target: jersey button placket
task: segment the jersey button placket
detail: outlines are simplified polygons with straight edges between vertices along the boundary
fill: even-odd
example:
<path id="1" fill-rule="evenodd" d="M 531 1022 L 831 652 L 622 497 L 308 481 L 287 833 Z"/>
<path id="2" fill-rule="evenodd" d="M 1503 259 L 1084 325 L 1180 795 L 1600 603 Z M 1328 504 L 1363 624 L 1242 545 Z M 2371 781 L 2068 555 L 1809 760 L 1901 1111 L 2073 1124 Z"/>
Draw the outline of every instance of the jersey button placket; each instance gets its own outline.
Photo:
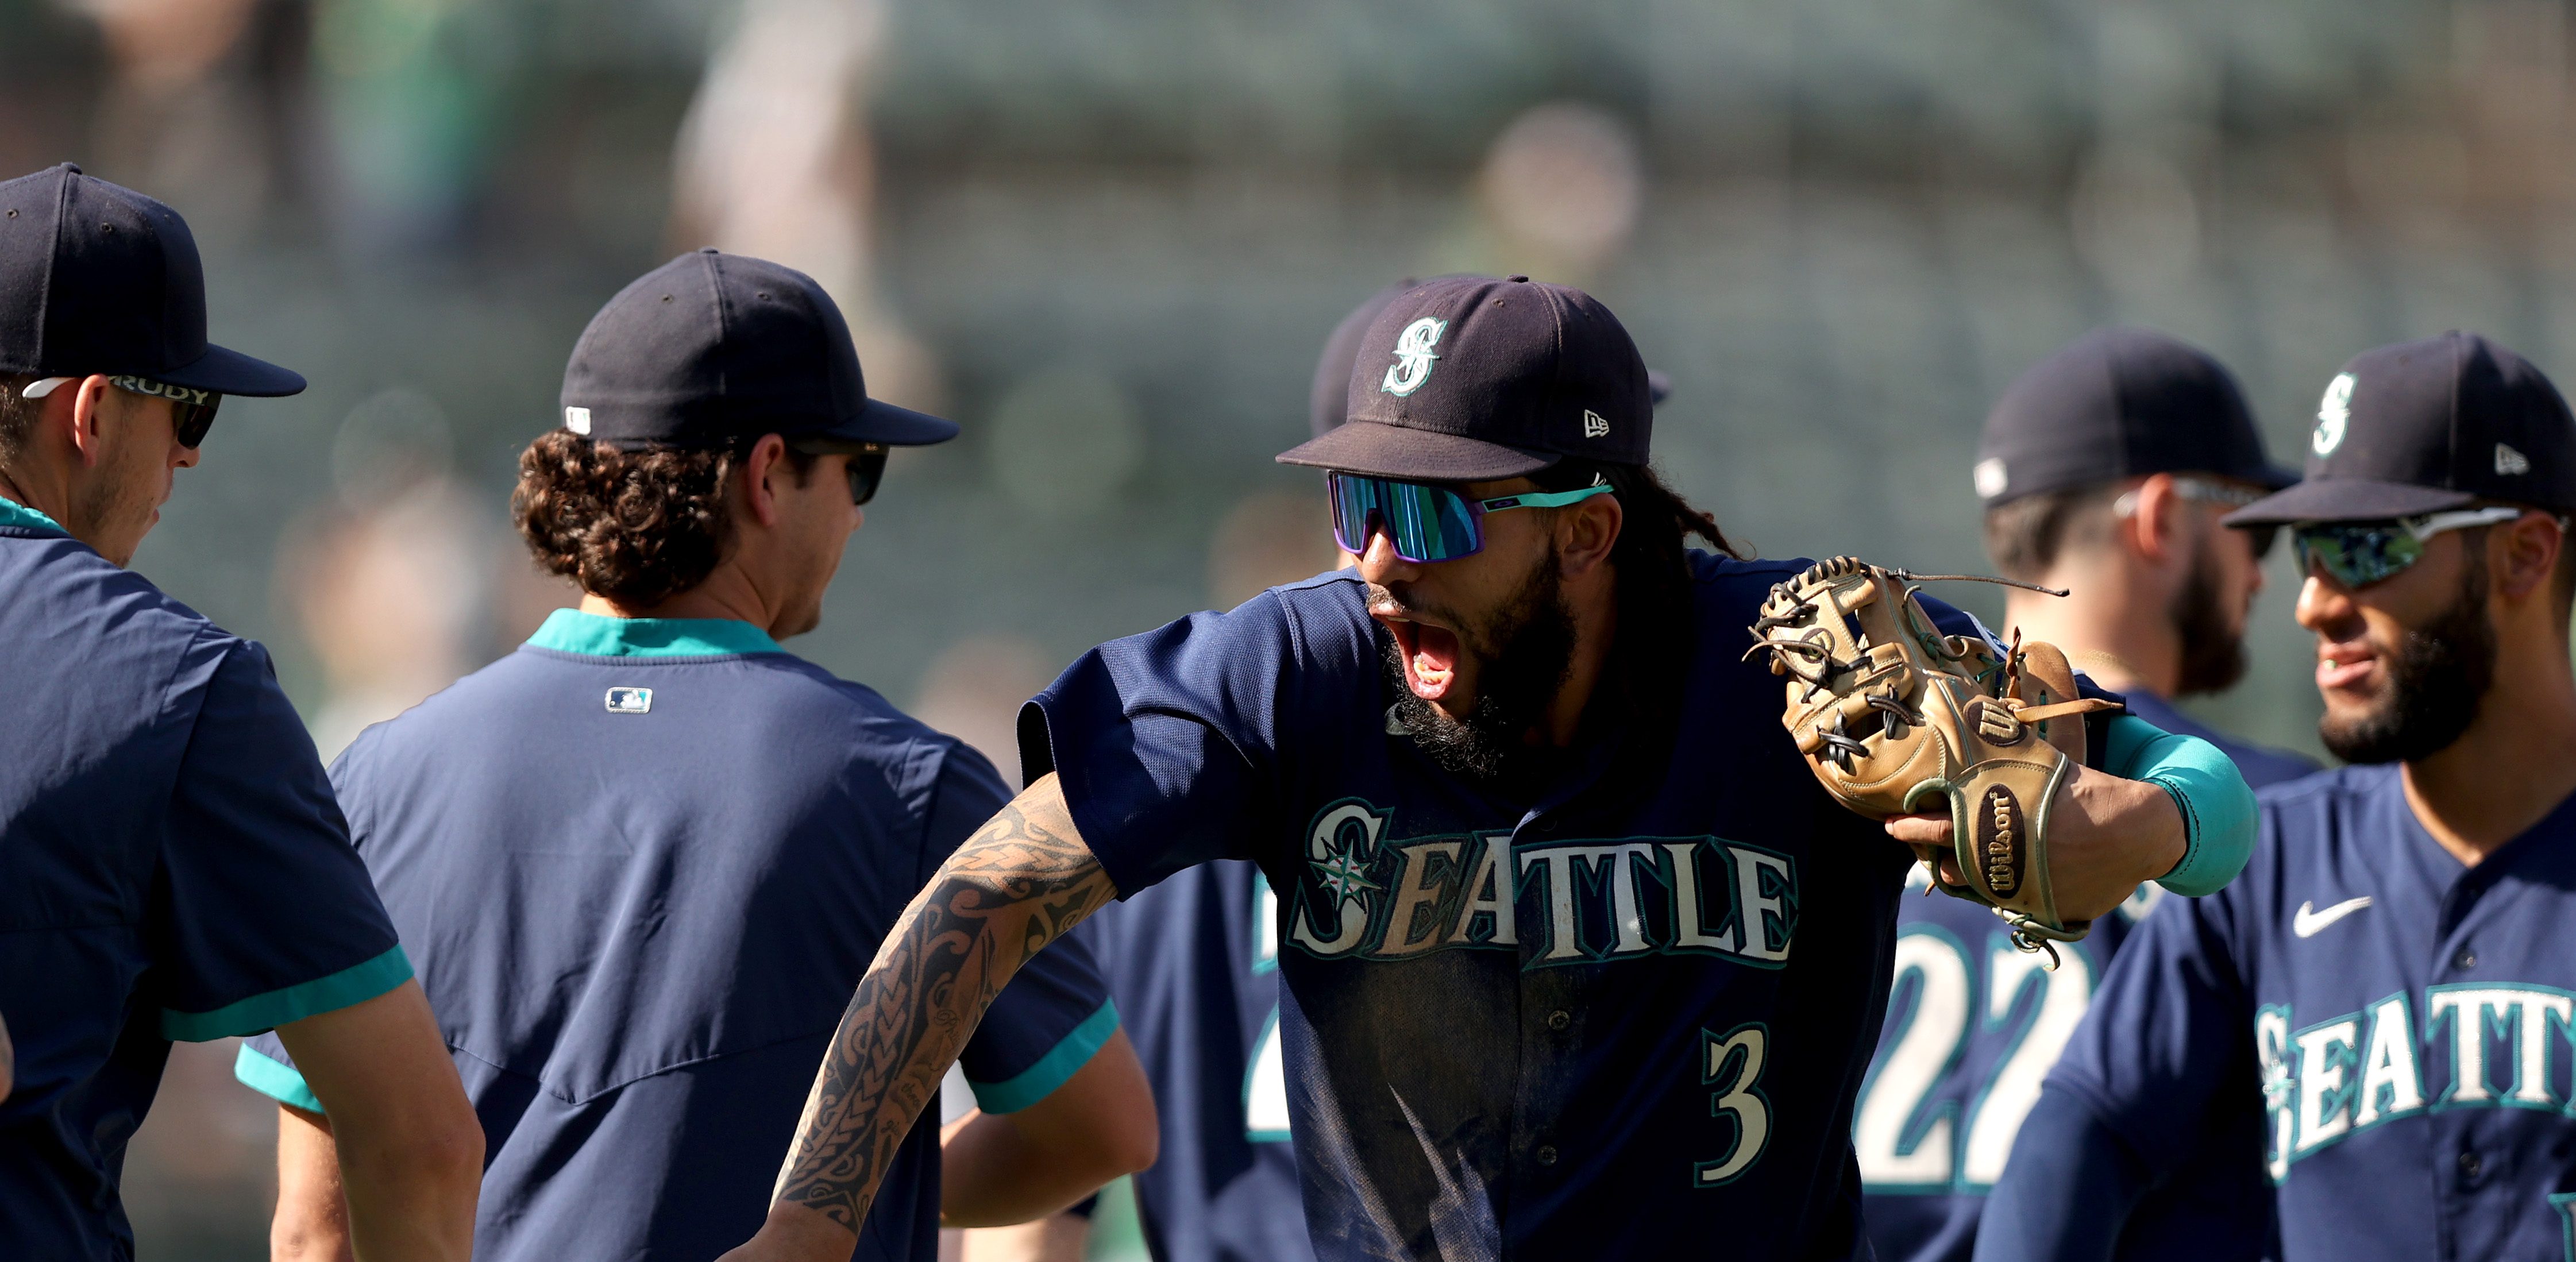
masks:
<path id="1" fill-rule="evenodd" d="M 1534 1154 L 1535 1159 L 1541 1166 L 1553 1166 L 1557 1162 L 1559 1155 L 1555 1146 L 1543 1144 L 1537 1148 Z"/>

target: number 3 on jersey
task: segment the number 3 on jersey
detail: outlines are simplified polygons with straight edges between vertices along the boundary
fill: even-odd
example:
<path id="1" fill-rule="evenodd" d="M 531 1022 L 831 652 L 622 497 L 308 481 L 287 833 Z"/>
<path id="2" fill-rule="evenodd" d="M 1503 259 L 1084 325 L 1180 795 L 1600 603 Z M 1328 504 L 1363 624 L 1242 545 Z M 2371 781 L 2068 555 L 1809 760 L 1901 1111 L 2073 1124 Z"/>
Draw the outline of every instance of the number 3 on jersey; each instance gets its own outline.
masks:
<path id="1" fill-rule="evenodd" d="M 2089 1005 L 2094 973 L 2082 950 L 2068 950 L 2058 971 L 2047 972 L 2041 957 L 2017 950 L 1999 936 L 1980 962 L 1951 934 L 1932 926 L 1908 926 L 1896 944 L 1892 996 L 1902 994 L 1911 978 L 1915 997 L 1897 1039 L 1875 1067 L 1855 1113 L 1854 1144 L 1864 1185 L 1874 1190 L 1913 1192 L 1983 1191 L 1999 1178 L 2022 1122 L 2038 1098 L 2042 1081 Z M 1983 1028 L 2006 1038 L 2005 1049 L 1968 1102 L 1965 1126 L 1958 1126 L 1959 1102 L 1954 1099 L 1926 1107 L 1961 1062 L 1977 1013 L 1977 963 L 1983 963 Z M 2032 988 L 2040 996 L 2018 1030 L 2004 1029 Z"/>
<path id="2" fill-rule="evenodd" d="M 1767 1027 L 1751 1022 L 1722 1035 L 1701 1030 L 1701 1083 L 1718 1088 L 1710 1096 L 1711 1115 L 1730 1118 L 1734 1124 L 1734 1140 L 1728 1151 L 1719 1159 L 1694 1163 L 1694 1186 L 1706 1188 L 1727 1183 L 1750 1167 L 1766 1147 L 1770 1125 L 1767 1099 L 1755 1085 L 1767 1059 Z"/>

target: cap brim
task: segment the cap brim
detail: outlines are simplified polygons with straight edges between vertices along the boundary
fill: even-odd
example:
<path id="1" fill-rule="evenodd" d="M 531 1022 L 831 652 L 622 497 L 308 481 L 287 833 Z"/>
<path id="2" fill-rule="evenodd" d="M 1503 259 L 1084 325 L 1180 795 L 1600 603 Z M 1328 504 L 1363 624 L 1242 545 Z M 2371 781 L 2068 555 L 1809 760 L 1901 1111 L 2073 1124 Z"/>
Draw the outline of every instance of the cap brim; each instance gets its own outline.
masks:
<path id="1" fill-rule="evenodd" d="M 245 397 L 283 397 L 301 393 L 308 383 L 299 373 L 219 346 L 209 345 L 204 356 L 181 368 L 138 375 L 169 384 Z"/>
<path id="2" fill-rule="evenodd" d="M 817 436 L 893 446 L 915 446 L 942 443 L 959 436 L 960 428 L 955 422 L 870 398 L 855 418 L 824 431 Z"/>
<path id="3" fill-rule="evenodd" d="M 1554 453 L 1535 453 L 1467 437 L 1355 419 L 1275 457 L 1279 463 L 1326 468 L 1360 474 L 1425 481 L 1464 482 L 1518 477 L 1547 468 L 1563 459 Z"/>
<path id="4" fill-rule="evenodd" d="M 1658 406 L 1669 398 L 1672 390 L 1671 379 L 1668 374 L 1649 368 L 1647 374 L 1650 403 Z"/>
<path id="5" fill-rule="evenodd" d="M 2317 521 L 2369 520 L 2412 516 L 2466 506 L 2477 498 L 2471 493 L 2402 483 L 2343 478 L 2328 478 L 2301 482 L 2225 516 L 2222 524 L 2235 527 L 2258 527 Z"/>

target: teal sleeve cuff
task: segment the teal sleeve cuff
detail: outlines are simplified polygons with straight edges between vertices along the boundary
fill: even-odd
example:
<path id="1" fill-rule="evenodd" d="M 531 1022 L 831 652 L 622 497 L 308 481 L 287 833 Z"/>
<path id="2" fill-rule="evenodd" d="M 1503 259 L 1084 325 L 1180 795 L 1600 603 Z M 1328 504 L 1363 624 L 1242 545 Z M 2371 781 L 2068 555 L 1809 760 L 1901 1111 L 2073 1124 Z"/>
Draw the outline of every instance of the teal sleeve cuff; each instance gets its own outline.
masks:
<path id="1" fill-rule="evenodd" d="M 1113 1001 L 1105 1001 L 1100 1008 L 1069 1032 L 1056 1046 L 1025 1071 L 1000 1083 L 968 1082 L 980 1108 L 986 1113 L 1012 1113 L 1028 1108 L 1058 1089 L 1097 1054 L 1120 1025 Z"/>
<path id="2" fill-rule="evenodd" d="M 2114 719 L 2107 734 L 2105 770 L 2121 777 L 2155 783 L 2170 795 L 2185 822 L 2186 852 L 2182 860 L 2156 883 L 2175 894 L 2200 897 L 2223 888 L 2240 873 L 2250 857 L 2257 830 L 2255 798 L 2234 763 L 2213 745 L 2197 738 L 2169 733 L 2129 714 Z"/>
<path id="3" fill-rule="evenodd" d="M 255 1035 L 309 1016 L 342 1008 L 377 997 L 412 979 L 414 972 L 399 944 L 377 957 L 328 976 L 245 999 L 210 1012 L 189 1013 L 163 1009 L 160 1015 L 161 1036 L 172 1041 L 207 1042 L 221 1037 Z"/>
<path id="4" fill-rule="evenodd" d="M 298 1070 L 274 1060 L 245 1044 L 239 1051 L 234 1069 L 236 1079 L 253 1090 L 285 1104 L 314 1113 L 327 1112 L 312 1092 Z"/>

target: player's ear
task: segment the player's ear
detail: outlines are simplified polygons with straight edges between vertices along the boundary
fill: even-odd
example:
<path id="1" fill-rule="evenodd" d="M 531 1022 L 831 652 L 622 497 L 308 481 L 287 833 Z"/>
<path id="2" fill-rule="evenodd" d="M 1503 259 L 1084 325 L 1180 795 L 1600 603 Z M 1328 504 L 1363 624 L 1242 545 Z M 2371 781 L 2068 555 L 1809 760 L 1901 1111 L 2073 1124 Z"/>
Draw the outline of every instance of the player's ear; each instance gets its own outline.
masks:
<path id="1" fill-rule="evenodd" d="M 2549 591 L 2565 541 L 2556 521 L 2548 514 L 2532 510 L 2513 521 L 2494 528 L 2486 545 L 2489 549 L 2488 561 L 2496 593 L 2514 604 Z"/>
<path id="2" fill-rule="evenodd" d="M 2175 558 L 2185 544 L 2181 514 L 2184 502 L 2175 492 L 2172 475 L 2164 473 L 2149 476 L 2122 497 L 2132 507 L 2120 524 L 2135 549 L 2148 560 L 2161 563 Z"/>
<path id="3" fill-rule="evenodd" d="M 104 456 L 103 413 L 115 403 L 113 389 L 105 375 L 93 375 L 70 382 L 56 390 L 45 401 L 42 424 L 62 425 L 83 466 L 96 466 Z"/>
<path id="4" fill-rule="evenodd" d="M 737 476 L 742 494 L 742 507 L 761 527 L 770 528 L 779 525 L 781 513 L 780 497 L 785 488 L 784 482 L 794 476 L 784 461 L 786 450 L 782 437 L 769 433 L 756 441 L 739 462 Z"/>
<path id="5" fill-rule="evenodd" d="M 1563 574 L 1569 577 L 1580 575 L 1606 562 L 1624 525 L 1624 509 L 1615 493 L 1592 496 L 1564 510 L 1558 524 L 1559 563 Z"/>

